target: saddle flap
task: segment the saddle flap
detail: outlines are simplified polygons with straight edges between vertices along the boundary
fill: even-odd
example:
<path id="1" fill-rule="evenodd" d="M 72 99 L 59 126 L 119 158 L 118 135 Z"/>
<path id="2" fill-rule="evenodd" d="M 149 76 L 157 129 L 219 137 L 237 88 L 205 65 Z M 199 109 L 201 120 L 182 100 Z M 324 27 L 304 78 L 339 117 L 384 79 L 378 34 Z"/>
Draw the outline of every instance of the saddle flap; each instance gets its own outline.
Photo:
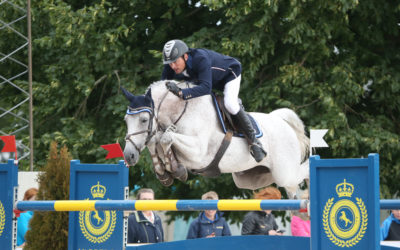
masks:
<path id="1" fill-rule="evenodd" d="M 231 115 L 226 109 L 224 105 L 223 96 L 219 96 L 214 93 L 211 94 L 213 101 L 216 110 L 218 119 L 220 123 L 222 131 L 226 134 L 228 130 L 229 130 L 233 131 L 233 136 L 238 137 L 244 137 L 244 135 L 237 129 L 238 127 L 234 122 Z M 247 114 L 251 121 L 254 129 L 255 129 L 255 132 L 256 138 L 260 138 L 263 134 L 256 120 L 249 114 Z"/>

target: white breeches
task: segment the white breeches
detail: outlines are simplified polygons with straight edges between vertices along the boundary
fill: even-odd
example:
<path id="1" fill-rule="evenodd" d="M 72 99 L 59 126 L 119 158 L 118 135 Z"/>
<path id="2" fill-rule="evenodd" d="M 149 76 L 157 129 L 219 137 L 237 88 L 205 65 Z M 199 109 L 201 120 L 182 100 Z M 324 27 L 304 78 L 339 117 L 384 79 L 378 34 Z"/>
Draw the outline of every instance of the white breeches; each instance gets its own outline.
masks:
<path id="1" fill-rule="evenodd" d="M 241 75 L 239 75 L 239 76 L 232 80 L 226 83 L 224 89 L 223 94 L 224 92 L 224 104 L 226 108 L 230 114 L 235 115 L 239 112 L 240 109 L 238 97 L 239 93 L 241 79 Z"/>

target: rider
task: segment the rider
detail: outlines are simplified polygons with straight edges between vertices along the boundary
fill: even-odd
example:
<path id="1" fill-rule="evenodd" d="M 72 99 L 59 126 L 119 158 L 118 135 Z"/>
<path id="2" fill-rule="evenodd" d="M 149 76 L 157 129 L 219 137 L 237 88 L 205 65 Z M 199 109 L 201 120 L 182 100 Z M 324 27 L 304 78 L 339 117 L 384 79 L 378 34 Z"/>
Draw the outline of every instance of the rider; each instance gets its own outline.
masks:
<path id="1" fill-rule="evenodd" d="M 248 116 L 239 102 L 238 98 L 241 78 L 241 64 L 237 59 L 221 54 L 211 50 L 190 48 L 181 40 L 171 40 L 164 45 L 163 52 L 163 60 L 164 68 L 162 74 L 162 80 L 166 80 L 173 79 L 194 81 L 197 86 L 185 89 L 180 89 L 174 82 L 167 82 L 167 88 L 175 95 L 185 100 L 205 95 L 210 94 L 212 89 L 222 90 L 224 94 L 224 104 L 226 108 L 236 121 L 248 140 L 251 154 L 257 162 L 260 162 L 267 154 L 262 147 L 261 143 L 257 140 L 253 126 Z"/>

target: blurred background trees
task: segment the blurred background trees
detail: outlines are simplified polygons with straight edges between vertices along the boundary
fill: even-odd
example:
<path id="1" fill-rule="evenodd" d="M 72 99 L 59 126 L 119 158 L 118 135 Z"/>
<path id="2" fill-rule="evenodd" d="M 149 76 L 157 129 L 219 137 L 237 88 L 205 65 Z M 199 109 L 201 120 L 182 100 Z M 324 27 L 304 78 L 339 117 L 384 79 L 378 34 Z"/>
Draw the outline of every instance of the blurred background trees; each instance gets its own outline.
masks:
<path id="1" fill-rule="evenodd" d="M 400 169 L 400 101 L 398 97 L 400 92 L 400 5 L 399 1 L 355 0 L 301 0 L 238 1 L 215 0 L 191 1 L 168 0 L 150 1 L 103 0 L 91 1 L 64 0 L 40 0 L 32 2 L 34 133 L 35 166 L 39 171 L 44 165 L 50 142 L 55 140 L 61 145 L 67 145 L 73 158 L 90 163 L 116 162 L 105 158 L 106 153 L 99 145 L 118 142 L 124 147 L 125 125 L 123 119 L 127 103 L 119 90 L 120 84 L 136 94 L 142 94 L 150 83 L 160 78 L 162 68 L 161 51 L 165 41 L 176 38 L 184 40 L 191 47 L 205 47 L 236 57 L 242 62 L 243 70 L 241 97 L 248 111 L 268 112 L 281 107 L 293 108 L 300 116 L 308 129 L 328 128 L 330 132 L 324 137 L 331 147 L 316 152 L 325 158 L 366 157 L 369 152 L 380 153 L 381 198 L 391 198 L 400 187 L 398 176 Z M 170 189 L 161 186 L 152 172 L 147 151 L 137 166 L 130 168 L 130 185 L 153 187 L 158 198 L 197 199 L 207 190 L 216 190 L 222 198 L 251 197 L 251 191 L 237 189 L 229 174 L 215 180 L 191 175 L 186 184 L 176 182 Z M 4 83 L 1 87 L 0 106 L 21 98 Z M 0 36 L 0 52 L 14 42 L 12 37 Z M 16 69 L 0 63 L 0 69 L 11 71 Z M 3 132 L 13 124 L 1 121 Z M 28 168 L 28 162 L 21 161 L 21 169 Z M 13 12 L 0 12 L 3 17 Z M 21 81 L 22 86 L 27 86 L 27 82 Z M 27 134 L 23 140 L 30 140 Z"/>

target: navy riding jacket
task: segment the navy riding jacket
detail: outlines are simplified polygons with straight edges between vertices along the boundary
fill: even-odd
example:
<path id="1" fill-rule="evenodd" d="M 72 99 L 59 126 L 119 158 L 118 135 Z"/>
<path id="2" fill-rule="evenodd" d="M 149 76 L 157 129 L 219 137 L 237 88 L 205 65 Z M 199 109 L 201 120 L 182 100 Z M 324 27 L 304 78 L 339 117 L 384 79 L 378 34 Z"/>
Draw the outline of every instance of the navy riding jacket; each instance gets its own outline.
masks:
<path id="1" fill-rule="evenodd" d="M 162 224 L 160 217 L 154 213 L 154 223 L 149 222 L 141 211 L 135 211 L 129 215 L 128 222 L 128 243 L 155 243 L 164 241 L 164 235 L 163 231 Z"/>
<path id="2" fill-rule="evenodd" d="M 251 211 L 246 214 L 242 225 L 242 232 L 241 230 L 242 235 L 269 235 L 269 231 L 272 230 L 278 230 L 278 226 L 275 220 L 275 218 L 273 214 L 267 214 L 266 212 L 262 211 Z"/>
<path id="3" fill-rule="evenodd" d="M 182 73 L 177 75 L 168 64 L 165 64 L 162 75 L 162 80 L 170 80 L 174 79 L 181 80 L 186 80 L 194 82 L 197 86 L 185 89 L 182 90 L 183 98 L 184 100 L 210 94 L 212 89 L 223 90 L 226 83 L 234 79 L 241 74 L 241 64 L 237 59 L 221 54 L 211 50 L 203 49 L 190 49 L 188 53 L 188 59 L 186 63 L 186 68 L 185 70 L 188 76 L 186 76 Z"/>
<path id="4" fill-rule="evenodd" d="M 223 217 L 221 212 L 217 212 L 215 216 L 216 216 L 214 221 L 209 220 L 205 215 L 202 211 L 199 216 L 199 217 L 192 221 L 187 235 L 187 239 L 203 238 L 215 232 L 215 236 L 230 236 L 231 232 L 229 227 L 227 223 Z"/>

